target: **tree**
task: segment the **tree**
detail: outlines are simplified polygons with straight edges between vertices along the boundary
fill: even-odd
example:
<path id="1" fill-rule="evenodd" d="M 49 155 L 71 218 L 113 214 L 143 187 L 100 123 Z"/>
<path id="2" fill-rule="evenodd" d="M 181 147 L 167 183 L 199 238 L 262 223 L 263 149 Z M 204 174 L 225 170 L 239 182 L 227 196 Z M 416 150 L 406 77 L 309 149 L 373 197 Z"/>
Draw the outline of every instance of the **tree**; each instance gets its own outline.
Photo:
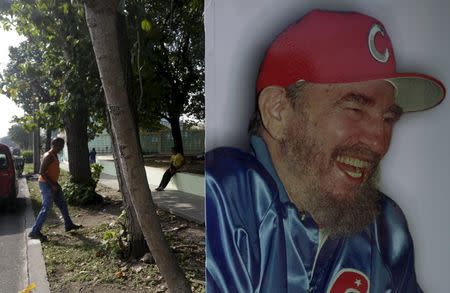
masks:
<path id="1" fill-rule="evenodd" d="M 31 133 L 25 130 L 22 126 L 18 124 L 15 124 L 10 127 L 8 131 L 8 135 L 12 141 L 16 143 L 21 149 L 30 149 L 31 147 Z"/>
<path id="2" fill-rule="evenodd" d="M 190 56 L 195 64 L 201 64 L 197 67 L 199 76 L 197 87 L 190 85 L 186 85 L 186 92 L 200 92 L 196 95 L 190 94 L 191 98 L 188 102 L 181 100 L 185 105 L 179 108 L 182 113 L 195 114 L 197 118 L 204 119 L 203 78 L 203 43 L 202 8 L 201 1 L 191 1 L 189 5 L 180 7 L 171 5 L 167 2 L 161 1 L 156 5 L 151 7 L 142 1 L 122 1 L 126 5 L 120 9 L 118 28 L 120 41 L 120 54 L 126 78 L 127 91 L 129 96 L 134 119 L 137 129 L 148 130 L 154 130 L 163 127 L 160 123 L 161 119 L 171 120 L 174 140 L 179 149 L 183 152 L 179 118 L 181 114 L 173 111 L 177 107 L 169 107 L 171 111 L 164 110 L 167 103 L 172 103 L 165 92 L 160 90 L 163 83 L 166 87 L 171 85 L 161 79 L 155 78 L 156 66 L 166 68 L 169 60 L 158 53 L 151 53 L 158 45 L 155 40 L 161 43 L 163 40 L 158 34 L 159 29 L 149 29 L 148 25 L 152 26 L 148 20 L 150 16 L 159 19 L 166 16 L 173 7 L 178 13 L 192 19 L 184 25 L 191 24 L 189 28 L 180 28 L 185 31 L 194 31 L 193 35 L 200 39 L 193 46 L 193 50 L 183 57 Z M 129 203 L 129 195 L 121 183 L 121 187 L 129 221 L 128 228 L 131 236 L 130 243 L 130 257 L 137 257 L 146 252 L 145 240 L 139 226 L 134 224 L 137 220 L 134 212 Z M 176 64 L 167 71 L 184 72 L 183 62 L 177 62 Z M 118 176 L 120 182 L 124 182 L 120 168 L 116 168 Z M 181 75 L 174 77 L 179 84 L 185 78 Z M 181 59 L 174 50 L 172 59 Z M 166 34 L 173 33 L 170 28 L 165 27 Z M 158 57 L 164 59 L 157 62 Z M 180 13 L 180 8 L 186 10 Z M 174 66 L 179 66 L 178 70 Z M 188 93 L 183 96 L 188 97 Z M 114 145 L 114 137 L 112 139 Z"/>
<path id="3" fill-rule="evenodd" d="M 155 58 L 162 58 L 157 54 L 149 53 L 153 49 L 154 36 L 159 42 L 163 41 L 157 36 L 157 30 L 149 29 L 150 22 L 148 21 L 149 15 L 146 11 L 150 9 L 152 17 L 161 18 L 173 8 L 169 2 L 160 1 L 155 7 L 150 7 L 142 1 L 123 1 L 124 6 L 120 8 L 121 12 L 118 16 L 118 23 L 120 54 L 126 78 L 126 84 L 135 123 L 137 129 L 154 131 L 163 127 L 159 122 L 163 118 L 169 121 L 169 116 L 161 105 L 168 102 L 162 99 L 168 95 L 160 90 L 162 81 L 158 79 L 153 79 L 156 65 Z M 138 257 L 147 251 L 144 239 L 133 210 L 130 206 L 129 196 L 126 189 L 121 184 L 125 205 L 127 207 L 128 227 L 131 236 L 130 243 L 130 257 Z M 192 14 L 192 10 L 197 12 L 194 22 L 188 22 L 193 25 L 188 29 L 196 31 L 192 34 L 202 39 L 194 46 L 196 54 L 190 56 L 203 66 L 203 31 L 201 11 L 201 2 L 199 1 L 192 7 L 188 5 L 183 6 L 183 15 Z M 193 101 L 197 101 L 194 96 L 185 108 L 181 107 L 183 113 L 198 113 L 196 117 L 204 118 L 204 99 L 197 103 Z M 183 152 L 179 120 L 181 114 L 171 115 L 178 117 L 172 120 L 172 127 L 174 140 L 179 149 Z M 171 70 L 183 72 L 184 70 L 182 62 L 178 62 L 176 66 L 181 66 L 177 69 L 172 67 Z M 124 181 L 120 168 L 116 168 L 120 183 Z M 203 97 L 203 78 L 198 78 L 201 91 L 201 97 Z M 169 63 L 167 60 L 161 60 L 159 64 Z M 189 91 L 194 92 L 196 88 L 192 87 Z M 200 65 L 200 75 L 204 70 Z M 177 82 L 181 82 L 181 77 L 177 77 Z M 170 28 L 166 33 L 171 33 Z M 115 139 L 112 137 L 113 145 Z M 175 58 L 179 57 L 174 53 Z"/>
<path id="4" fill-rule="evenodd" d="M 123 173 L 129 193 L 141 227 L 147 242 L 159 268 L 166 281 L 171 292 L 190 292 L 190 287 L 181 269 L 177 264 L 175 257 L 171 252 L 163 234 L 148 185 L 141 153 L 138 141 L 137 132 L 133 118 L 126 87 L 126 82 L 119 53 L 119 48 L 117 36 L 117 10 L 118 0 L 85 0 L 86 17 L 103 86 L 107 103 L 108 114 L 112 117 L 110 118 L 113 135 L 116 141 L 120 168 Z"/>
<path id="5" fill-rule="evenodd" d="M 18 147 L 15 142 L 12 141 L 9 136 L 4 136 L 6 137 L 1 137 L 0 139 L 0 143 L 2 143 L 11 147 L 17 148 Z"/>
<path id="6" fill-rule="evenodd" d="M 122 192 L 124 204 L 126 210 L 127 220 L 127 227 L 129 244 L 128 257 L 132 259 L 139 258 L 149 251 L 144 235 L 138 221 L 136 213 L 133 207 L 129 190 L 126 185 L 126 181 L 123 173 L 118 163 L 119 161 L 115 155 L 119 153 L 118 144 L 112 131 L 110 118 L 108 121 L 108 130 L 111 137 L 113 147 L 115 151 L 113 153 L 115 160 L 116 173 L 118 174 L 119 185 Z M 129 46 L 128 47 L 129 41 L 127 35 L 125 17 L 121 14 L 117 14 L 117 36 L 119 43 L 119 52 L 121 59 L 122 69 L 126 82 L 126 87 L 133 119 L 137 132 L 139 129 L 138 124 L 136 102 L 133 94 L 132 79 L 132 70 Z M 140 136 L 136 132 L 136 136 L 140 139 Z M 108 119 L 110 117 L 106 115 Z"/>
<path id="7" fill-rule="evenodd" d="M 203 21 L 203 1 L 197 0 L 182 1 L 178 0 L 169 1 L 161 0 L 149 1 L 129 0 L 124 2 L 128 21 L 129 35 L 132 45 L 130 49 L 132 53 L 134 84 L 139 116 L 139 126 L 143 128 L 154 125 L 154 118 L 167 120 L 170 124 L 175 146 L 183 153 L 183 149 L 180 125 L 180 118 L 182 114 L 193 116 L 198 119 L 204 119 L 204 44 Z"/>
<path id="8" fill-rule="evenodd" d="M 16 48 L 10 47 L 10 61 L 7 66 L 1 79 L 1 88 L 6 88 L 3 93 L 24 109 L 24 117 L 16 118 L 16 121 L 29 131 L 35 130 L 39 134 L 39 128 L 43 126 L 46 130 L 46 150 L 50 149 L 50 142 L 52 130 L 57 129 L 62 127 L 61 120 L 61 112 L 57 104 L 59 91 L 57 79 L 55 79 L 48 67 L 49 62 L 45 58 L 49 55 L 34 43 L 28 41 L 24 41 Z"/>
<path id="9" fill-rule="evenodd" d="M 75 1 L 65 0 L 38 0 L 34 1 L 20 0 L 14 0 L 3 6 L 3 24 L 8 25 L 14 25 L 19 34 L 24 35 L 28 41 L 41 50 L 44 61 L 44 75 L 49 76 L 51 80 L 57 83 L 56 88 L 47 86 L 39 81 L 41 91 L 34 89 L 42 97 L 46 94 L 55 95 L 57 99 L 56 105 L 61 115 L 59 120 L 65 128 L 69 159 L 69 168 L 72 182 L 84 186 L 90 185 L 92 181 L 88 159 L 88 138 L 93 134 L 104 128 L 103 111 L 98 111 L 104 107 L 100 81 L 84 16 L 84 9 L 82 4 Z M 93 200 L 98 199 L 97 194 L 92 193 Z M 47 102 L 39 101 L 39 107 Z M 53 121 L 57 120 L 52 116 Z M 47 113 L 44 108 L 43 113 Z"/>

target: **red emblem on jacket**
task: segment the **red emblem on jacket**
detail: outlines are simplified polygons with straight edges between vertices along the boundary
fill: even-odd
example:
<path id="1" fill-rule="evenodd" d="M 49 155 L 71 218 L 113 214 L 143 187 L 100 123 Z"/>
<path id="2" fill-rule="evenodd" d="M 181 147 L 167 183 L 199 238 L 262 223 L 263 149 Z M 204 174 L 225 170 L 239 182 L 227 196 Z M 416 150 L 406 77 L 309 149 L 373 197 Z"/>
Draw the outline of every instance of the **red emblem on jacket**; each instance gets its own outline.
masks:
<path id="1" fill-rule="evenodd" d="M 370 284 L 368 279 L 366 275 L 359 271 L 354 269 L 343 269 L 337 273 L 337 274 L 333 279 L 327 293 L 368 293 Z"/>

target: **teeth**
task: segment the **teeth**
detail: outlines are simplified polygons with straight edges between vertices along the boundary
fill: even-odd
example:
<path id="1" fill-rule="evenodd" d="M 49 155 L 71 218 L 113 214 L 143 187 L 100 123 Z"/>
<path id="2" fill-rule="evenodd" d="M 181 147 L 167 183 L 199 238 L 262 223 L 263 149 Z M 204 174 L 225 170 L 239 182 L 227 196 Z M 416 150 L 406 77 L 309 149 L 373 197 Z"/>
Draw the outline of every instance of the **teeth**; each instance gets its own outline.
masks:
<path id="1" fill-rule="evenodd" d="M 350 172 L 346 171 L 347 174 L 354 178 L 360 178 L 362 177 L 362 173 L 360 172 Z"/>
<path id="2" fill-rule="evenodd" d="M 338 156 L 337 159 L 337 161 L 343 163 L 359 168 L 364 168 L 369 166 L 369 162 L 346 156 Z M 358 174 L 360 173 L 356 173 L 354 174 Z"/>

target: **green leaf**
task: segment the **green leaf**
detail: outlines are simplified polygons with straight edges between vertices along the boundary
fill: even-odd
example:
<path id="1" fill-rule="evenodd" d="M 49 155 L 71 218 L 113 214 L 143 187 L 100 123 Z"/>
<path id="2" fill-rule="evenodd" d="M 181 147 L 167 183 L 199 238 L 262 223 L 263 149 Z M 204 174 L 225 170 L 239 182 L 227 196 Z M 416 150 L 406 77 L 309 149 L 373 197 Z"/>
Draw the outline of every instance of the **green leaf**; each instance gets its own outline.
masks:
<path id="1" fill-rule="evenodd" d="M 141 26 L 142 30 L 147 32 L 151 31 L 152 26 L 151 25 L 150 21 L 146 19 L 143 19 L 141 23 Z"/>
<path id="2" fill-rule="evenodd" d="M 69 4 L 68 3 L 64 3 L 63 6 L 63 12 L 66 16 L 68 14 L 69 10 Z"/>

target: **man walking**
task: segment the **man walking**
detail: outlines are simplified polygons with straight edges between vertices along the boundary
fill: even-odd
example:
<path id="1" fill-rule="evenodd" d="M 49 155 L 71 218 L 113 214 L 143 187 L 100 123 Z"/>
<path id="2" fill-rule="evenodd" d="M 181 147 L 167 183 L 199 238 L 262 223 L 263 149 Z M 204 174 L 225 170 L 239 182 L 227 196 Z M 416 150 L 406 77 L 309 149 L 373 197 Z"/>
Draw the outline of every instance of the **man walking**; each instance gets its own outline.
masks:
<path id="1" fill-rule="evenodd" d="M 445 89 L 441 82 L 427 75 L 396 72 L 393 47 L 382 22 L 369 16 L 354 12 L 339 12 L 314 10 L 286 29 L 275 39 L 267 51 L 261 66 L 256 83 L 257 106 L 249 128 L 252 152 L 248 153 L 232 148 L 217 148 L 206 155 L 206 271 L 208 292 L 298 292 L 335 293 L 422 292 L 416 280 L 413 243 L 402 211 L 394 201 L 377 189 L 377 172 L 380 161 L 388 151 L 394 126 L 403 113 L 428 109 L 440 103 L 445 95 Z"/>
<path id="2" fill-rule="evenodd" d="M 63 148 L 65 141 L 59 137 L 56 138 L 51 141 L 51 149 L 44 154 L 40 170 L 39 185 L 42 197 L 42 206 L 30 233 L 29 232 L 29 237 L 33 239 L 39 239 L 42 241 L 48 241 L 47 237 L 41 233 L 41 229 L 52 207 L 54 201 L 63 216 L 65 227 L 65 231 L 67 232 L 81 228 L 83 226 L 74 224 L 70 218 L 66 201 L 63 194 L 62 189 L 58 182 L 60 171 L 59 161 L 57 155 Z"/>

